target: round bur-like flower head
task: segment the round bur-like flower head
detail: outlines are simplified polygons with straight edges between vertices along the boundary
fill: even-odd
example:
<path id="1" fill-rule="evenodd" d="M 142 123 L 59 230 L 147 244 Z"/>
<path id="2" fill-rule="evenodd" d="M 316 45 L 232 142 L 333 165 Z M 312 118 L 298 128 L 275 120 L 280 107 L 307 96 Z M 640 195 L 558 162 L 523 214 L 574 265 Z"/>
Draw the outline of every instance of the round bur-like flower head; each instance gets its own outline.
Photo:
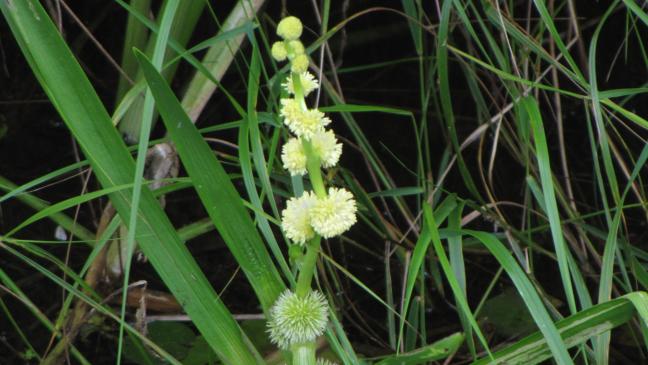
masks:
<path id="1" fill-rule="evenodd" d="M 281 106 L 280 110 L 280 114 L 284 119 L 285 124 L 289 125 L 293 123 L 300 118 L 303 112 L 301 107 L 298 101 L 294 99 L 290 98 L 284 98 L 280 100 Z"/>
<path id="2" fill-rule="evenodd" d="M 281 116 L 284 117 L 284 122 L 293 134 L 294 133 L 297 137 L 302 137 L 309 140 L 317 132 L 322 131 L 324 127 L 330 123 L 330 119 L 325 117 L 323 113 L 316 109 L 310 109 L 304 110 L 295 99 L 281 99 L 282 106 L 280 112 Z"/>
<path id="3" fill-rule="evenodd" d="M 304 73 L 299 74 L 299 80 L 301 84 L 302 90 L 304 96 L 308 96 L 311 92 L 319 87 L 319 83 L 318 82 L 313 75 L 307 72 L 302 72 Z M 291 74 L 282 85 L 287 92 L 294 95 L 295 93 L 294 84 L 294 80 Z"/>
<path id="4" fill-rule="evenodd" d="M 283 163 L 283 167 L 287 169 L 292 176 L 305 175 L 307 171 L 306 167 L 307 159 L 302 144 L 300 140 L 296 138 L 290 138 L 284 145 L 282 149 L 281 159 Z"/>
<path id="5" fill-rule="evenodd" d="M 316 196 L 311 192 L 305 192 L 300 198 L 292 198 L 288 200 L 286 207 L 282 212 L 282 227 L 287 237 L 296 244 L 303 245 L 307 241 L 314 237 L 315 234 L 310 222 L 310 210 L 317 200 Z"/>
<path id="6" fill-rule="evenodd" d="M 268 324 L 271 341 L 276 344 L 279 348 L 287 350 L 291 345 L 313 341 L 323 333 L 326 327 L 328 320 L 328 305 L 323 295 L 318 291 L 311 291 L 307 295 L 300 297 L 287 289 L 277 300 L 270 310 L 270 316 Z"/>
<path id="7" fill-rule="evenodd" d="M 294 57 L 291 62 L 291 71 L 295 73 L 302 73 L 307 71 L 308 69 L 309 61 L 308 57 L 304 54 L 299 54 Z"/>
<path id="8" fill-rule="evenodd" d="M 321 131 L 314 134 L 311 139 L 311 142 L 315 151 L 319 156 L 322 167 L 327 168 L 335 166 L 338 162 L 342 152 L 342 144 L 338 143 L 337 139 L 332 131 L 329 130 L 325 131 Z"/>
<path id="9" fill-rule="evenodd" d="M 313 229 L 324 238 L 330 238 L 341 234 L 348 230 L 357 220 L 356 215 L 357 208 L 356 203 L 351 193 L 345 189 L 329 188 L 328 195 L 326 198 L 317 199 L 316 203 L 310 208 L 310 219 Z"/>
<path id="10" fill-rule="evenodd" d="M 277 34 L 281 37 L 286 40 L 294 40 L 298 39 L 301 35 L 303 30 L 303 26 L 300 20 L 296 17 L 292 16 L 288 16 L 280 21 L 277 27 Z"/>
<path id="11" fill-rule="evenodd" d="M 281 41 L 277 41 L 272 45 L 271 52 L 272 56 L 275 60 L 280 62 L 286 60 L 288 55 L 288 52 L 286 48 L 285 43 Z"/>

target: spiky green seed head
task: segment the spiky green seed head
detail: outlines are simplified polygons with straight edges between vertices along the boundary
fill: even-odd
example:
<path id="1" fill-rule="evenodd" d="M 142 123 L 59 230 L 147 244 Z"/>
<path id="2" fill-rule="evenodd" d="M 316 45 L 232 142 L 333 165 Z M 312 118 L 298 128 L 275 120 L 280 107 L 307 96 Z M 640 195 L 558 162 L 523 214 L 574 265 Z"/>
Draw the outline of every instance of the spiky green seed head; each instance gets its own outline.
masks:
<path id="1" fill-rule="evenodd" d="M 312 291 L 301 297 L 287 289 L 277 300 L 270 310 L 270 317 L 268 323 L 268 331 L 270 335 L 270 340 L 280 348 L 286 350 L 295 344 L 306 343 L 313 341 L 324 333 L 328 320 L 328 305 L 323 295 L 318 291 Z"/>

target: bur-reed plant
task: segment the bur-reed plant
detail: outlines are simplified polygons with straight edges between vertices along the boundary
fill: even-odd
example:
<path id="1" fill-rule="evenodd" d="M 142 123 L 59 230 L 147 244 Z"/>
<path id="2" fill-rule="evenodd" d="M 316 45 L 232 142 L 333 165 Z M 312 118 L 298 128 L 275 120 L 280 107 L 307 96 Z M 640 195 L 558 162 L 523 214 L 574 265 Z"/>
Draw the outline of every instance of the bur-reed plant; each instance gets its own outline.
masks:
<path id="1" fill-rule="evenodd" d="M 62 37 L 44 6 L 58 2 L 0 1 L 0 9 L 24 58 L 83 154 L 78 162 L 17 184 L 1 176 L 2 204 L 24 204 L 37 213 L 20 219 L 0 236 L 0 270 L 3 348 L 0 363 L 17 359 L 55 365 L 71 356 L 77 363 L 121 362 L 191 364 L 416 364 L 439 363 L 507 364 L 640 363 L 645 361 L 648 312 L 646 253 L 640 232 L 645 219 L 646 109 L 648 57 L 645 50 L 646 9 L 639 1 L 625 0 L 594 4 L 602 10 L 590 19 L 575 1 L 404 1 L 383 7 L 357 8 L 324 0 L 308 13 L 278 19 L 263 0 L 239 0 L 222 23 L 216 16 L 220 3 L 166 0 L 157 9 L 150 0 L 114 1 L 127 20 L 121 58 L 115 106 L 102 102 L 70 47 L 76 44 Z M 89 191 L 52 203 L 39 199 L 37 189 L 87 167 L 97 183 Z M 178 229 L 165 204 L 175 191 L 199 203 L 206 216 Z M 149 323 L 155 296 L 186 315 L 200 335 L 178 322 L 158 327 Z M 232 254 L 225 260 L 207 263 L 186 244 L 206 232 Z M 56 249 L 62 244 L 43 239 L 32 225 L 47 219 L 72 238 L 64 244 L 82 263 L 76 266 Z M 130 272 L 139 249 L 158 275 L 162 290 L 154 293 Z M 232 110 L 234 120 L 195 127 L 209 99 Z M 100 356 L 83 348 L 81 338 L 95 324 L 109 325 L 90 330 L 115 346 Z M 213 280 L 214 267 L 229 262 L 241 268 L 242 276 L 221 293 L 222 282 Z M 37 276 L 38 288 L 63 289 L 64 297 L 51 314 L 29 282 Z M 203 13 L 218 26 L 219 33 L 195 44 L 190 41 Z M 97 228 L 69 212 L 71 208 L 89 204 L 102 209 Z M 259 322 L 240 320 L 241 300 L 258 309 Z M 376 99 L 371 97 L 406 79 L 406 90 Z M 226 70 L 243 85 L 242 93 L 221 79 Z M 374 61 L 373 45 L 394 57 L 385 62 Z M 237 135 L 234 142 L 213 138 L 213 133 L 230 130 Z M 350 61 L 343 45 L 347 44 L 366 52 Z M 156 121 L 163 123 L 165 138 L 151 140 Z M 166 173 L 150 169 L 161 150 Z M 207 141 L 237 148 L 233 154 L 211 146 Z M 367 19 L 381 19 L 371 27 L 353 28 Z M 406 34 L 407 47 L 387 37 Z M 388 134 L 380 134 L 380 122 L 393 123 Z M 195 74 L 175 73 L 182 62 Z M 123 292 L 140 299 L 133 309 Z M 25 319 L 16 308 L 28 310 L 36 320 Z M 231 293 L 246 292 L 246 298 L 233 301 Z M 297 14 L 296 3 L 287 2 L 287 12 Z M 394 75 L 392 83 L 384 83 L 383 74 Z M 187 85 L 177 94 L 171 85 Z M 39 323 L 44 331 L 25 324 Z"/>

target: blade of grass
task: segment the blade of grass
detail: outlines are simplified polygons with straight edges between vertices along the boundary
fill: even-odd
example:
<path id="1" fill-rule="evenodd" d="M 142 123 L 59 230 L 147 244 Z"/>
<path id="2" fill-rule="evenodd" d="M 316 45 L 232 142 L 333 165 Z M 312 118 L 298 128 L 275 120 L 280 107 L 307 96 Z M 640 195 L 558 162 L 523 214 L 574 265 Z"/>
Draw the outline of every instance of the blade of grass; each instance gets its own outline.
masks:
<path id="1" fill-rule="evenodd" d="M 584 343 L 592 337 L 628 322 L 635 312 L 631 300 L 619 298 L 605 303 L 599 304 L 557 322 L 556 326 L 567 348 L 573 347 Z M 537 332 L 513 344 L 500 351 L 493 353 L 494 360 L 484 358 L 472 363 L 472 365 L 503 364 L 533 365 L 550 359 L 552 355 L 541 332 Z"/>
<path id="2" fill-rule="evenodd" d="M 463 334 L 459 333 L 456 333 L 447 337 L 437 341 L 432 344 L 419 348 L 415 350 L 386 358 L 379 361 L 374 365 L 413 365 L 427 363 L 444 359 L 455 353 L 463 342 L 464 338 Z"/>
<path id="3" fill-rule="evenodd" d="M 87 229 L 78 222 L 75 221 L 66 215 L 61 213 L 55 213 L 48 216 L 51 220 L 59 225 L 67 231 L 72 233 L 77 237 L 85 241 L 91 245 L 94 241 L 94 235 Z M 50 206 L 48 203 L 29 193 L 24 193 L 17 195 L 17 198 L 27 205 L 38 211 L 46 209 Z M 12 193 L 16 190 L 17 186 L 10 181 L 1 176 L 0 177 L 0 189 L 9 191 L 7 195 Z"/>
<path id="4" fill-rule="evenodd" d="M 239 158 L 245 185 L 251 202 L 257 211 L 264 212 L 260 195 L 257 191 L 250 161 L 250 144 L 252 152 L 252 158 L 262 189 L 262 195 L 266 194 L 275 218 L 279 216 L 274 196 L 273 188 L 270 181 L 262 144 L 257 111 L 257 99 L 259 88 L 261 61 L 256 42 L 252 41 L 252 57 L 249 70 L 247 102 L 247 117 L 240 127 L 239 134 Z M 284 275 L 292 283 L 293 277 L 289 266 L 284 257 L 267 220 L 263 214 L 256 213 L 255 217 L 261 231 Z"/>
<path id="5" fill-rule="evenodd" d="M 441 242 L 438 228 L 435 217 L 430 206 L 426 204 L 423 207 L 424 227 L 429 233 L 429 238 L 432 242 L 441 267 L 451 288 L 458 307 L 470 324 L 481 344 L 490 356 L 491 352 L 488 343 L 479 326 L 470 308 L 465 295 L 454 273 Z"/>
<path id="6" fill-rule="evenodd" d="M 530 97 L 525 97 L 520 101 L 528 114 L 534 138 L 536 157 L 540 174 L 540 181 L 544 196 L 547 213 L 551 229 L 551 233 L 555 250 L 564 291 L 570 310 L 572 314 L 577 312 L 575 299 L 570 272 L 570 268 L 566 252 L 568 248 L 565 242 L 562 231 L 561 222 L 556 200 L 548 149 L 541 115 L 536 101 Z"/>
<path id="7" fill-rule="evenodd" d="M 210 98 L 215 91 L 218 85 L 203 72 L 196 72 L 189 85 L 182 99 L 182 105 L 193 122 L 195 122 Z M 209 74 L 216 80 L 221 80 L 223 76 L 230 66 L 238 49 L 239 49 L 244 39 L 244 35 L 242 34 L 232 39 L 227 41 L 225 45 L 220 44 L 211 46 L 200 63 L 206 66 Z M 230 13 L 219 29 L 219 34 L 241 26 L 252 20 L 259 9 L 265 2 L 265 0 L 239 0 L 234 6 Z"/>
<path id="8" fill-rule="evenodd" d="M 130 218 L 125 243 L 126 249 L 123 278 L 123 290 L 127 290 L 129 284 L 132 256 L 135 249 L 135 235 L 137 230 L 139 203 L 142 189 L 148 189 L 143 187 L 144 175 L 144 169 L 154 114 L 154 100 L 151 92 L 147 88 L 137 130 L 139 131 L 137 138 L 138 146 L 135 168 L 134 185 L 132 190 Z M 152 61 L 155 68 L 161 69 L 175 15 L 180 4 L 178 0 L 166 0 L 161 11 L 160 30 L 154 38 L 152 54 Z M 118 338 L 117 365 L 121 365 L 123 346 L 124 326 L 120 325 Z M 123 295 L 121 303 L 120 315 L 123 325 L 126 311 L 127 296 Z M 122 124 L 120 128 L 124 127 L 128 128 L 130 126 Z M 135 130 L 131 130 L 134 136 Z"/>
<path id="9" fill-rule="evenodd" d="M 135 51 L 148 85 L 157 101 L 157 106 L 168 132 L 175 144 L 184 166 L 194 183 L 195 188 L 204 206 L 225 242 L 239 263 L 256 293 L 264 310 L 267 311 L 285 287 L 260 237 L 237 192 L 225 171 L 187 115 L 171 90 L 164 80 L 142 53 Z"/>
<path id="10" fill-rule="evenodd" d="M 148 35 L 148 30 L 137 19 L 132 13 L 128 13 L 126 29 L 122 51 L 121 69 L 133 80 L 137 74 L 137 63 L 131 51 L 132 48 L 144 48 Z M 132 0 L 131 5 L 137 12 L 145 14 L 149 12 L 151 0 Z M 116 99 L 121 100 L 126 92 L 130 88 L 130 84 L 126 78 L 121 74 L 117 90 Z"/>
<path id="11" fill-rule="evenodd" d="M 461 233 L 469 235 L 480 241 L 500 263 L 511 279 L 525 303 L 529 312 L 533 318 L 546 341 L 555 361 L 559 364 L 573 364 L 565 345 L 562 340 L 541 299 L 527 276 L 504 246 L 494 235 L 485 232 L 468 230 L 462 230 Z"/>
<path id="12" fill-rule="evenodd" d="M 106 188 L 132 183 L 134 175 L 134 163 L 93 88 L 39 2 L 31 0 L 16 2 L 0 2 L 0 9 L 29 64 L 50 99 L 78 142 L 91 164 L 99 182 Z M 141 196 L 137 237 L 140 246 L 164 282 L 184 308 L 215 352 L 224 362 L 235 364 L 255 364 L 257 358 L 244 339 L 242 332 L 229 312 L 216 295 L 196 263 L 180 240 L 173 226 L 149 190 L 144 189 Z M 129 190 L 111 193 L 111 201 L 125 223 L 130 221 L 131 203 Z"/>
<path id="13" fill-rule="evenodd" d="M 166 0 L 160 9 L 157 17 L 159 28 L 159 32 L 155 32 L 149 37 L 146 52 L 155 59 L 159 49 L 158 43 L 160 39 L 172 39 L 180 45 L 185 46 L 191 36 L 206 3 L 205 1 L 178 1 L 174 12 L 174 16 L 170 24 L 164 24 L 164 15 L 168 6 L 174 2 Z M 119 124 L 119 129 L 122 133 L 126 141 L 130 144 L 136 144 L 141 133 L 142 125 L 146 118 L 146 98 L 139 97 L 135 99 L 133 104 L 124 116 L 123 120 Z M 161 71 L 167 80 L 172 80 L 179 63 L 175 62 L 170 64 Z M 169 59 L 173 51 L 165 48 L 161 54 L 161 59 Z M 130 8 L 134 10 L 128 14 L 136 18 L 139 9 Z M 135 79 L 137 83 L 143 78 L 140 70 Z M 161 37 L 161 33 L 165 33 L 169 33 Z"/>

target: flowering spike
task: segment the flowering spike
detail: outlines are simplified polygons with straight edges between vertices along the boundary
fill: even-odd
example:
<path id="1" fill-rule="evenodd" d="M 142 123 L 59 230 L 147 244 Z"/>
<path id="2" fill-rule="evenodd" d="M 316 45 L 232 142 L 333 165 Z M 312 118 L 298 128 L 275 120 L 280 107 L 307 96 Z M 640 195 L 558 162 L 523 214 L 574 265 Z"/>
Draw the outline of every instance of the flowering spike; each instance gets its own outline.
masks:
<path id="1" fill-rule="evenodd" d="M 306 295 L 301 297 L 286 289 L 280 296 L 270 310 L 268 324 L 271 341 L 276 344 L 279 348 L 287 350 L 291 345 L 313 341 L 323 333 L 326 327 L 328 320 L 328 305 L 323 295 L 318 291 L 311 291 Z"/>

